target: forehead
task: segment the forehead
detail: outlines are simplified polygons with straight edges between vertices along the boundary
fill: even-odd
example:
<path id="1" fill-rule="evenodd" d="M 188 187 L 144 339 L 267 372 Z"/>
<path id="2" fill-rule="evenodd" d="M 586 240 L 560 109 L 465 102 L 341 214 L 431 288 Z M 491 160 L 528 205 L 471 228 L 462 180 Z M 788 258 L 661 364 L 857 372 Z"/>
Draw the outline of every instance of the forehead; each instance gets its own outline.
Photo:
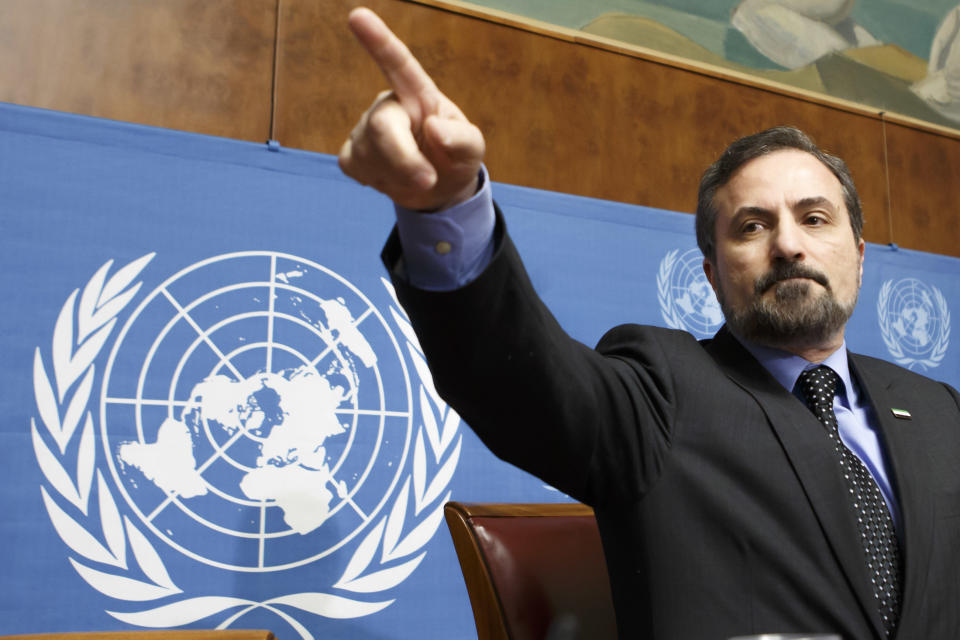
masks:
<path id="1" fill-rule="evenodd" d="M 782 204 L 790 205 L 809 198 L 826 198 L 840 210 L 845 211 L 842 186 L 832 171 L 813 155 L 795 148 L 775 151 L 747 162 L 736 171 L 728 182 L 717 191 L 716 203 L 721 214 L 731 215 L 743 206 L 772 208 Z"/>

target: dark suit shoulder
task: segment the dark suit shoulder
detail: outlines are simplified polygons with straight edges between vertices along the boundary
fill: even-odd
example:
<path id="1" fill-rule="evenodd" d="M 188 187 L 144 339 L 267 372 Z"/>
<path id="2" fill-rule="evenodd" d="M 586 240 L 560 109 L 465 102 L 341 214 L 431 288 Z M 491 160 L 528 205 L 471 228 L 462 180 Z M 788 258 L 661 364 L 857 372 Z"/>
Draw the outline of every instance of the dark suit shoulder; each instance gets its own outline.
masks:
<path id="1" fill-rule="evenodd" d="M 928 386 L 935 387 L 945 387 L 956 393 L 950 385 L 913 371 L 886 360 L 870 356 L 850 352 L 850 359 L 857 371 L 866 372 L 889 385 L 894 384 L 902 384 L 911 385 L 923 388 Z"/>
<path id="2" fill-rule="evenodd" d="M 626 349 L 633 349 L 654 345 L 669 352 L 676 349 L 702 350 L 704 343 L 710 341 L 699 341 L 687 331 L 640 324 L 623 324 L 612 328 L 605 333 L 597 344 L 596 350 L 605 355 L 615 355 Z"/>

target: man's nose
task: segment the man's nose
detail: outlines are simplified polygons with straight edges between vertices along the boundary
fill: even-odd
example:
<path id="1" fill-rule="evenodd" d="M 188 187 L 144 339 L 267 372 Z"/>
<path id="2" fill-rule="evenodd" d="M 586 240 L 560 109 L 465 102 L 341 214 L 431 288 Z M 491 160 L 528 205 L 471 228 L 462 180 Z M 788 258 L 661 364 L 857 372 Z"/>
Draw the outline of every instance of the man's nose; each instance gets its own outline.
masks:
<path id="1" fill-rule="evenodd" d="M 792 261 L 801 261 L 805 256 L 803 231 L 792 216 L 782 216 L 771 233 L 771 251 L 774 258 Z"/>

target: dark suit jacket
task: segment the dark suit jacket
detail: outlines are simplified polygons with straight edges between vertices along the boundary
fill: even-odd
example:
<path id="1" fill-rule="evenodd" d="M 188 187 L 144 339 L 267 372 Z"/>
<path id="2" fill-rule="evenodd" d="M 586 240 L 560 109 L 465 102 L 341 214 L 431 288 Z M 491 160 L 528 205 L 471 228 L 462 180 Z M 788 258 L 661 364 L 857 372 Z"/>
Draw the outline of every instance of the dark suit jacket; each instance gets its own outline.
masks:
<path id="1" fill-rule="evenodd" d="M 846 639 L 883 638 L 856 526 L 826 432 L 804 405 L 778 384 L 724 328 L 714 339 L 700 342 L 684 332 L 627 324 L 607 332 L 594 351 L 568 337 L 534 293 L 511 242 L 498 222 L 499 246 L 492 263 L 476 281 L 456 291 L 429 294 L 394 278 L 399 297 L 414 323 L 440 392 L 496 454 L 594 507 L 604 544 L 621 638 L 716 640 L 738 635 L 777 632 L 834 632 Z M 899 639 L 960 639 L 960 399 L 954 389 L 880 360 L 851 354 L 852 370 L 876 412 L 902 514 L 899 532 L 906 568 Z M 383 255 L 393 273 L 402 261 L 395 233 Z M 891 407 L 910 411 L 911 420 L 895 419 Z"/>

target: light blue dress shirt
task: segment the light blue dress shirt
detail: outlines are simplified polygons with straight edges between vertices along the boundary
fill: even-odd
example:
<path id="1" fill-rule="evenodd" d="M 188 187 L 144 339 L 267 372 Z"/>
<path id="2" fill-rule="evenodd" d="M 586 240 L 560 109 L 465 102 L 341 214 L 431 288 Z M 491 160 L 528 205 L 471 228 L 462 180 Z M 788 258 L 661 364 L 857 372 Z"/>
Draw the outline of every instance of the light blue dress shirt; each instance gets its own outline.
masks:
<path id="1" fill-rule="evenodd" d="M 481 174 L 481 186 L 472 198 L 454 207 L 428 214 L 397 208 L 397 228 L 404 255 L 403 268 L 409 283 L 420 288 L 435 291 L 448 291 L 464 286 L 480 275 L 492 258 L 494 243 L 493 233 L 495 220 L 492 192 L 487 173 L 484 167 Z M 843 384 L 833 402 L 840 436 L 847 446 L 868 468 L 881 490 L 896 527 L 899 523 L 899 509 L 889 477 L 885 454 L 877 430 L 877 420 L 872 409 L 850 373 L 845 343 L 823 362 L 838 374 Z M 740 341 L 782 386 L 792 393 L 801 371 L 817 365 L 797 356 L 783 351 L 751 344 Z"/>
<path id="2" fill-rule="evenodd" d="M 839 435 L 844 443 L 865 465 L 877 483 L 890 511 L 895 527 L 899 528 L 899 509 L 888 473 L 888 466 L 877 428 L 877 420 L 873 409 L 851 374 L 845 340 L 841 346 L 821 363 L 812 363 L 801 357 L 785 351 L 753 344 L 737 338 L 783 387 L 792 392 L 803 402 L 802 396 L 796 389 L 796 382 L 802 372 L 822 364 L 827 366 L 837 373 L 842 383 L 835 396 L 833 408 L 837 419 Z"/>

